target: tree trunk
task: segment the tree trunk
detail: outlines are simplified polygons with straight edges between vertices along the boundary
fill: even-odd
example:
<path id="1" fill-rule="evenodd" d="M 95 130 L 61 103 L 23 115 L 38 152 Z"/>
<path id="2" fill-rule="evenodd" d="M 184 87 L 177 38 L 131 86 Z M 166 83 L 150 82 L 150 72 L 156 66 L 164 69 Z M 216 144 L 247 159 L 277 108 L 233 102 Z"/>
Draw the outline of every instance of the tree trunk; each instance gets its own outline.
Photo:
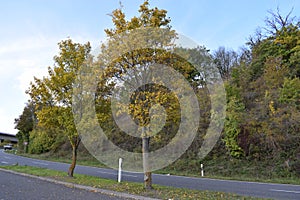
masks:
<path id="1" fill-rule="evenodd" d="M 149 161 L 148 157 L 149 149 L 150 137 L 144 136 L 142 139 L 142 143 L 143 159 L 144 177 L 144 186 L 146 190 L 149 190 L 153 189 L 152 184 L 152 174 L 150 170 L 149 169 Z"/>
<path id="2" fill-rule="evenodd" d="M 72 162 L 68 170 L 68 175 L 69 177 L 73 177 L 74 172 L 76 164 L 77 158 L 77 153 L 78 145 L 72 145 Z"/>

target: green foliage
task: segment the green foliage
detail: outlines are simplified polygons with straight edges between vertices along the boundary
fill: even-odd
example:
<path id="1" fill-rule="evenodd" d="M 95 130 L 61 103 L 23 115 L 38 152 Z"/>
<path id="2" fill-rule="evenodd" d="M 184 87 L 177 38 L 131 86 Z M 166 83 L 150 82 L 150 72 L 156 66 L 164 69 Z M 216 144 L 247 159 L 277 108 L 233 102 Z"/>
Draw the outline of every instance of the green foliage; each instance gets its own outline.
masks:
<path id="1" fill-rule="evenodd" d="M 35 113 L 35 105 L 31 102 L 29 102 L 24 108 L 23 113 L 19 116 L 20 117 L 15 119 L 15 128 L 24 133 L 28 133 L 33 130 L 34 126 L 36 122 L 36 117 L 34 111 Z"/>
<path id="2" fill-rule="evenodd" d="M 55 137 L 53 137 L 53 135 L 49 130 L 35 129 L 30 134 L 30 140 L 29 149 L 29 153 L 36 154 L 44 153 L 50 151 L 55 141 Z"/>
<path id="3" fill-rule="evenodd" d="M 276 32 L 276 34 L 274 35 L 267 36 L 267 38 L 259 42 L 252 47 L 252 57 L 253 59 L 251 65 L 252 72 L 251 73 L 253 80 L 259 78 L 263 74 L 267 60 L 271 57 L 279 58 L 283 59 L 281 63 L 288 67 L 289 71 L 289 77 L 299 77 L 300 66 L 299 63 L 299 55 L 300 47 L 299 49 L 300 39 L 300 34 L 299 25 L 291 24 L 286 25 Z"/>
<path id="4" fill-rule="evenodd" d="M 35 104 L 34 106 L 33 102 L 29 102 L 24 108 L 22 114 L 19 116 L 20 117 L 15 119 L 15 128 L 18 129 L 18 133 L 16 135 L 19 141 L 19 146 L 18 144 L 19 150 L 23 151 L 24 147 L 24 142 L 29 143 L 30 132 L 33 130 L 36 125 L 37 121 L 35 111 Z M 25 147 L 25 152 L 27 152 L 27 144 Z"/>
<path id="5" fill-rule="evenodd" d="M 230 155 L 234 157 L 239 157 L 243 155 L 244 155 L 244 153 L 241 147 L 239 146 L 238 141 L 238 137 L 241 132 L 242 120 L 243 115 L 242 115 L 245 109 L 243 103 L 235 97 L 231 97 L 227 106 L 227 116 L 225 122 L 224 128 L 224 132 L 225 136 L 224 137 L 224 141 L 226 146 L 230 152 Z"/>
<path id="6" fill-rule="evenodd" d="M 297 159 L 300 150 L 297 146 L 300 140 L 299 133 L 299 101 L 299 81 L 298 77 L 299 65 L 298 57 L 299 51 L 299 23 L 294 23 L 286 17 L 280 16 L 280 13 L 273 14 L 272 18 L 267 20 L 269 26 L 266 28 L 269 34 L 263 35 L 258 35 L 257 40 L 251 44 L 251 62 L 241 62 L 233 68 L 226 89 L 228 97 L 228 103 L 227 118 L 224 130 L 224 140 L 226 147 L 237 151 L 239 157 L 243 153 L 247 158 L 269 160 L 292 160 Z"/>
<path id="7" fill-rule="evenodd" d="M 291 105 L 297 107 L 295 108 L 300 109 L 300 80 L 299 78 L 295 78 L 291 79 L 285 78 L 284 81 L 283 86 L 280 90 L 280 95 L 279 100 L 284 103 L 287 103 Z"/>

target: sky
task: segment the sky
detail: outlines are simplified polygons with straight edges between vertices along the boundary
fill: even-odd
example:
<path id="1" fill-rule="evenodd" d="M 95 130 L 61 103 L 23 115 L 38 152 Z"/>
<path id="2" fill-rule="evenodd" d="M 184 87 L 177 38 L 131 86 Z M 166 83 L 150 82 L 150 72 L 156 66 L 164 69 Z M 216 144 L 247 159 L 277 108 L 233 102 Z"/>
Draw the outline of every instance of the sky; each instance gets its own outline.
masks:
<path id="1" fill-rule="evenodd" d="M 70 37 L 73 41 L 82 43 L 91 42 L 93 49 L 97 48 L 105 38 L 104 29 L 113 27 L 109 13 L 120 6 L 119 0 L 8 0 L 0 0 L 0 107 L 0 132 L 16 134 L 18 130 L 14 129 L 14 119 L 20 116 L 29 97 L 25 92 L 34 76 L 40 78 L 47 75 L 47 67 L 54 64 L 53 58 L 58 52 L 58 42 Z M 300 17 L 300 0 L 253 0 L 249 1 L 243 0 L 150 0 L 150 7 L 156 7 L 167 10 L 170 18 L 172 27 L 179 33 L 188 37 L 198 44 L 204 46 L 212 52 L 221 46 L 238 51 L 240 47 L 244 46 L 249 36 L 253 34 L 258 27 L 264 27 L 264 21 L 270 10 L 276 11 L 277 6 L 284 16 L 293 8 L 293 15 Z M 138 9 L 143 0 L 122 0 L 123 9 L 128 19 L 138 14 Z"/>

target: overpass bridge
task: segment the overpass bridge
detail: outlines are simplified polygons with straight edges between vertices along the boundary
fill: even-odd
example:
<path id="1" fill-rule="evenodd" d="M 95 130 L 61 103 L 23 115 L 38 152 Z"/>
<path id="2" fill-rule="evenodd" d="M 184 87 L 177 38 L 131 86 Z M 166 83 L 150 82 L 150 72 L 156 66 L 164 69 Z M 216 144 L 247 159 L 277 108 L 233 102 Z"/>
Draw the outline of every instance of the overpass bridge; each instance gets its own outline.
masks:
<path id="1" fill-rule="evenodd" d="M 18 140 L 15 135 L 10 134 L 6 133 L 4 133 L 0 132 L 0 144 L 4 142 L 4 141 L 8 141 L 13 144 L 15 144 L 19 141 Z"/>

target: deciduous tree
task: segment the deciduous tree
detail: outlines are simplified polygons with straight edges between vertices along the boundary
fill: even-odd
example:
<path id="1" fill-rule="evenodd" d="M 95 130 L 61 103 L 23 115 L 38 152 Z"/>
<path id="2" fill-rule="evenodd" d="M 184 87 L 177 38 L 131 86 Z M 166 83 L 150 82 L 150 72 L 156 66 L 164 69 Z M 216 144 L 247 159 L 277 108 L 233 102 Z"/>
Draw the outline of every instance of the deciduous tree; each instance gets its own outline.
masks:
<path id="1" fill-rule="evenodd" d="M 83 44 L 75 43 L 70 39 L 59 42 L 59 49 L 60 51 L 58 55 L 54 57 L 55 65 L 52 67 L 48 67 L 48 76 L 43 78 L 44 79 L 35 78 L 33 84 L 32 82 L 27 92 L 36 106 L 36 113 L 38 121 L 38 126 L 48 129 L 58 129 L 63 132 L 67 136 L 72 147 L 72 161 L 67 174 L 72 177 L 75 169 L 77 156 L 77 150 L 81 140 L 74 124 L 74 120 L 72 110 L 72 105 L 73 83 L 79 69 L 89 57 L 89 55 L 91 48 L 89 43 Z"/>
<path id="2" fill-rule="evenodd" d="M 161 67 L 160 65 L 168 65 L 181 72 L 186 79 L 191 80 L 196 77 L 195 69 L 181 57 L 168 51 L 168 49 L 174 47 L 174 41 L 176 37 L 176 33 L 171 29 L 170 20 L 167 16 L 167 11 L 162 9 L 154 8 L 149 8 L 149 2 L 145 1 L 140 7 L 138 17 L 134 17 L 127 21 L 125 15 L 121 9 L 114 10 L 111 15 L 114 24 L 114 28 L 105 30 L 108 38 L 108 42 L 102 46 L 102 51 L 99 57 L 100 62 L 106 66 L 103 75 L 107 85 L 113 82 L 115 86 L 124 84 L 135 91 L 130 98 L 129 108 L 125 109 L 139 127 L 136 131 L 142 139 L 142 148 L 143 156 L 146 156 L 150 151 L 150 144 L 151 132 L 162 127 L 155 127 L 155 121 L 161 121 L 161 115 L 151 115 L 152 105 L 159 105 L 165 109 L 167 115 L 174 115 L 168 119 L 177 121 L 178 112 L 174 112 L 178 106 L 178 102 L 169 89 L 155 84 L 148 84 L 155 79 L 153 76 L 155 69 Z M 149 161 L 147 157 L 143 157 L 144 171 L 145 176 L 144 183 L 146 189 L 152 189 L 152 177 L 151 172 L 147 166 Z M 147 43 L 145 48 L 136 49 L 135 46 L 140 46 L 142 42 Z M 116 52 L 124 52 L 116 58 L 113 54 Z M 162 138 L 158 136 L 153 139 L 158 140 Z M 120 94 L 128 91 L 125 88 Z M 128 105 L 117 105 L 121 108 Z M 134 83 L 132 89 L 130 83 Z M 137 89 L 133 87 L 140 85 Z M 152 123 L 149 128 L 150 120 Z"/>

